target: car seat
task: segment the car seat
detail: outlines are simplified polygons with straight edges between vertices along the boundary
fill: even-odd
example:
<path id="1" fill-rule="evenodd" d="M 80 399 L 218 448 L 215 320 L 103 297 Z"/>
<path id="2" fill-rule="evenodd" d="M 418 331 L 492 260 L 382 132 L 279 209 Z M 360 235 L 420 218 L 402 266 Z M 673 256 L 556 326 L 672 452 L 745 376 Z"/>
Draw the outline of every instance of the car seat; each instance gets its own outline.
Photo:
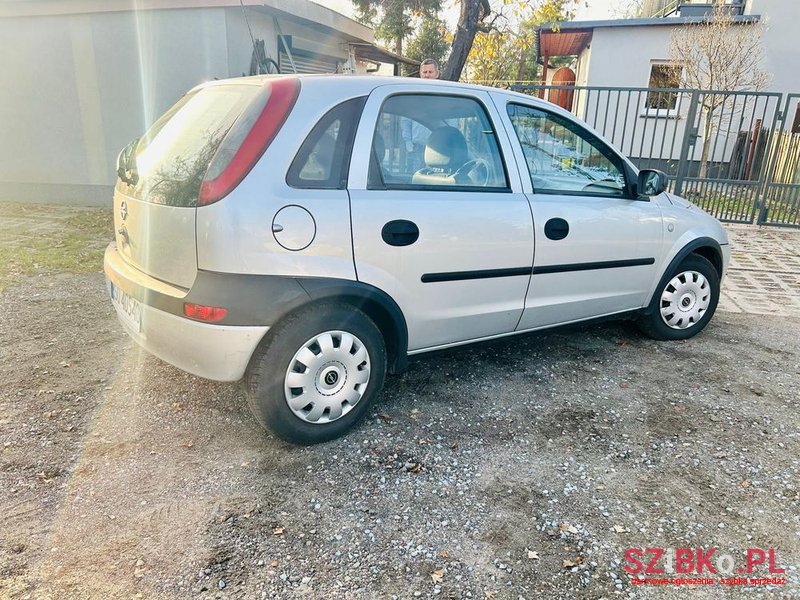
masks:
<path id="1" fill-rule="evenodd" d="M 453 126 L 443 126 L 432 131 L 426 143 L 424 154 L 425 167 L 417 171 L 412 178 L 412 183 L 416 185 L 458 185 L 455 176 L 459 168 L 463 166 L 469 159 L 469 154 L 466 141 L 462 133 Z"/>

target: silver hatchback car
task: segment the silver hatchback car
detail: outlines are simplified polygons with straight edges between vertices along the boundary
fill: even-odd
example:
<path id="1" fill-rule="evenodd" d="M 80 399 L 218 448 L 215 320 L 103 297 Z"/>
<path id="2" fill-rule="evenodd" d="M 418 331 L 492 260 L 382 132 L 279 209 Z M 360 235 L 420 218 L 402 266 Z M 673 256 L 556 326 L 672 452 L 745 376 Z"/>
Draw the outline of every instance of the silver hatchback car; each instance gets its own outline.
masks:
<path id="1" fill-rule="evenodd" d="M 726 234 L 720 223 L 685 200 L 666 193 L 667 177 L 658 171 L 639 171 L 596 133 L 557 106 L 521 94 L 441 81 L 349 76 L 278 76 L 217 81 L 194 88 L 119 156 L 114 205 L 116 239 L 105 251 L 105 269 L 110 297 L 128 334 L 148 351 L 183 370 L 216 381 L 244 379 L 254 416 L 279 437 L 300 444 L 334 439 L 353 426 L 380 392 L 386 373 L 402 371 L 409 355 L 611 315 L 635 316 L 646 333 L 657 339 L 687 339 L 704 329 L 714 313 L 730 255 Z"/>

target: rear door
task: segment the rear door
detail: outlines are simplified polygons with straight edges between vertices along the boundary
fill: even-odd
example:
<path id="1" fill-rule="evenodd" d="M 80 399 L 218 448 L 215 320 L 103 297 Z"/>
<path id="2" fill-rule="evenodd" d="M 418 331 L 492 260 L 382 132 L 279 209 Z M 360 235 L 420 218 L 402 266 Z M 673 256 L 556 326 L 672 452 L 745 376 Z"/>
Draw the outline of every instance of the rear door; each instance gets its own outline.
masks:
<path id="1" fill-rule="evenodd" d="M 486 93 L 442 86 L 380 86 L 367 100 L 356 137 L 349 181 L 355 265 L 358 279 L 385 291 L 398 303 L 408 323 L 410 352 L 514 331 L 521 316 L 532 264 L 533 236 L 530 209 L 511 157 L 509 141 L 503 130 L 496 127 L 497 114 Z"/>
<path id="2" fill-rule="evenodd" d="M 525 182 L 535 224 L 535 257 L 532 280 L 519 330 L 530 329 L 637 309 L 643 306 L 654 280 L 663 234 L 660 207 L 646 198 L 634 197 L 630 170 L 623 159 L 587 128 L 561 112 L 509 101 L 503 108 L 512 131 L 519 164 L 527 166 L 529 179 Z"/>

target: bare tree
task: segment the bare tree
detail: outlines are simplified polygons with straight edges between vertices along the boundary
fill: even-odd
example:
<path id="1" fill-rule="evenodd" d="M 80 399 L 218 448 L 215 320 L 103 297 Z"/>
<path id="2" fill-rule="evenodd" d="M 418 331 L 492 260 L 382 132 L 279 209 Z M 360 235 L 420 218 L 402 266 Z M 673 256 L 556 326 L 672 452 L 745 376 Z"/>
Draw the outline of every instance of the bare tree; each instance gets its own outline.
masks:
<path id="1" fill-rule="evenodd" d="M 762 69 L 763 53 L 762 39 L 764 27 L 761 23 L 737 22 L 730 11 L 719 0 L 715 0 L 714 12 L 700 22 L 686 25 L 675 30 L 671 42 L 670 57 L 681 69 L 681 84 L 688 88 L 715 91 L 759 91 L 764 89 L 772 76 Z M 707 175 L 713 125 L 715 116 L 719 116 L 720 124 L 728 94 L 703 93 L 701 97 L 700 108 L 704 120 L 700 178 Z"/>

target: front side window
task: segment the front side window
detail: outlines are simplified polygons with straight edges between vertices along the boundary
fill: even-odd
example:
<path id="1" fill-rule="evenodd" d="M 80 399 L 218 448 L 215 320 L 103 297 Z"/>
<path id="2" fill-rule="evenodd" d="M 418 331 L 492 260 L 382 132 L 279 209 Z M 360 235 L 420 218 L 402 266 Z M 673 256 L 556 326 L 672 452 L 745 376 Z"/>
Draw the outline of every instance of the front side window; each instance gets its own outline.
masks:
<path id="1" fill-rule="evenodd" d="M 393 189 L 406 188 L 439 190 L 455 188 L 463 190 L 507 190 L 508 186 L 505 170 L 495 131 L 483 106 L 473 98 L 454 96 L 409 94 L 390 97 L 382 106 L 373 140 L 369 179 L 370 189 Z"/>
<path id="2" fill-rule="evenodd" d="M 509 104 L 507 110 L 515 131 L 523 150 L 535 193 L 621 197 L 628 195 L 622 160 L 594 135 L 566 117 L 528 106 Z"/>

